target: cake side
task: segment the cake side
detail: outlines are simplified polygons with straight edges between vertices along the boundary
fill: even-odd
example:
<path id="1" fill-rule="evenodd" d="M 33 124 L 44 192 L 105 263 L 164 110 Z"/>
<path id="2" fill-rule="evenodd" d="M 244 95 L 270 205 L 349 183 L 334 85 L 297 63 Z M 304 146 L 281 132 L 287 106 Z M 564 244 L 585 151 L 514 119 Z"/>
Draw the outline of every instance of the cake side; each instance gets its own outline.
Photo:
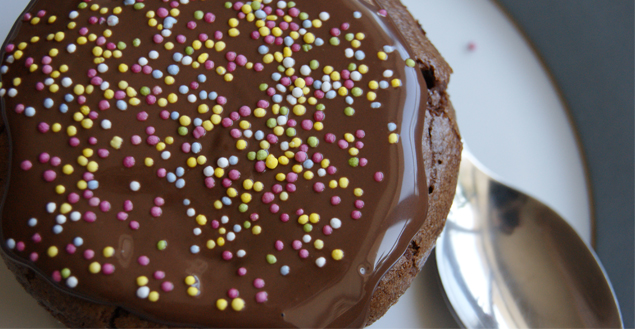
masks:
<path id="1" fill-rule="evenodd" d="M 408 249 L 381 281 L 373 295 L 368 325 L 379 318 L 405 291 L 421 268 L 442 228 L 453 197 L 461 151 L 460 136 L 456 125 L 454 111 L 445 92 L 451 70 L 448 65 L 429 42 L 414 20 L 398 1 L 379 1 L 388 11 L 390 16 L 401 31 L 405 31 L 404 37 L 418 56 L 417 62 L 429 86 L 427 110 L 425 114 L 423 144 L 425 159 L 424 163 L 429 189 L 429 207 L 427 219 L 423 226 L 412 241 Z M 157 325 L 144 320 L 120 308 L 95 304 L 63 293 L 54 288 L 28 268 L 8 260 L 9 267 L 26 289 L 30 293 L 57 318 L 69 327 L 127 327 L 132 326 L 149 327 Z M 2 143 L 6 144 L 6 133 L 2 134 Z"/>

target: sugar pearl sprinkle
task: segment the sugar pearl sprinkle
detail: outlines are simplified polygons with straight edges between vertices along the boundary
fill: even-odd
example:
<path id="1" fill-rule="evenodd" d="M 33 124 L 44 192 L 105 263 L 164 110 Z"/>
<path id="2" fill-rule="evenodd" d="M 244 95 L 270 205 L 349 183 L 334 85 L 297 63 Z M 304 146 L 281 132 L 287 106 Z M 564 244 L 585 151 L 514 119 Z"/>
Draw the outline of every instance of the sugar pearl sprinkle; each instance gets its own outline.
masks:
<path id="1" fill-rule="evenodd" d="M 311 267 L 316 273 L 345 263 L 347 251 L 338 241 L 364 223 L 364 186 L 380 189 L 390 180 L 388 168 L 368 150 L 397 148 L 400 140 L 397 116 L 376 126 L 375 131 L 361 130 L 361 118 L 382 113 L 400 96 L 404 71 L 414 70 L 415 61 L 401 58 L 393 45 L 372 46 L 359 20 L 370 13 L 350 12 L 347 21 L 338 21 L 333 14 L 323 10 L 312 17 L 302 11 L 302 1 L 213 2 L 200 7 L 195 1 L 157 1 L 123 0 L 97 3 L 80 1 L 75 9 L 58 17 L 44 11 L 24 15 L 26 33 L 34 33 L 37 25 L 49 24 L 51 33 L 14 41 L 6 46 L 0 90 L 12 122 L 30 128 L 41 140 L 32 146 L 35 152 L 19 152 L 19 177 L 37 177 L 50 199 L 31 204 L 36 209 L 22 219 L 30 232 L 28 237 L 4 237 L 5 247 L 37 264 L 40 258 L 53 258 L 57 268 L 50 272 L 51 280 L 68 289 L 80 287 L 85 276 L 115 277 L 137 273 L 135 289 L 126 293 L 152 304 L 176 294 L 205 299 L 217 312 L 240 312 L 273 299 L 276 283 L 263 281 L 264 273 L 275 273 L 278 280 L 287 280 L 302 272 L 298 267 Z M 156 258 L 172 253 L 174 247 L 190 261 L 213 259 L 219 271 L 228 269 L 246 283 L 238 287 L 224 287 L 202 268 L 161 268 Z M 94 231 L 101 221 L 118 233 L 109 244 L 100 245 L 76 227 Z M 133 237 L 161 232 L 155 226 L 178 221 L 179 231 L 142 242 Z M 264 240 L 266 231 L 270 236 L 276 224 L 294 228 L 271 242 Z M 129 266 L 122 266 L 121 251 L 134 241 L 135 255 Z M 129 19 L 143 20 L 138 32 L 127 29 Z M 67 154 L 57 154 L 48 143 L 63 143 Z M 25 66 L 32 75 L 12 77 L 18 66 Z M 296 208 L 299 195 L 319 198 Z M 46 235 L 51 230 L 65 244 L 53 245 Z M 187 236 L 188 244 L 173 243 L 175 235 Z M 257 96 L 243 97 L 230 94 L 240 84 L 240 92 Z M 123 203 L 112 199 L 113 191 L 125 195 Z M 91 57 L 79 64 L 74 54 Z M 332 126 L 346 121 L 346 132 Z M 330 56 L 320 55 L 319 48 L 329 48 Z M 388 13 L 381 9 L 376 15 L 384 18 Z M 189 186 L 206 194 L 188 192 Z M 329 56 L 346 65 L 338 66 Z"/>

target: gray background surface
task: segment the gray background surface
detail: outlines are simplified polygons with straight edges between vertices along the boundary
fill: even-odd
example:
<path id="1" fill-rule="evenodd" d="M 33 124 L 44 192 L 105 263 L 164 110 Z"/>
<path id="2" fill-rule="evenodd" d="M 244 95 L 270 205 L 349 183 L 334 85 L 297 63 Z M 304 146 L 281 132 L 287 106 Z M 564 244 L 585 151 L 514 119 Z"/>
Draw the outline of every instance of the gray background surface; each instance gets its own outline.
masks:
<path id="1" fill-rule="evenodd" d="M 498 0 L 501 5 L 512 17 L 534 46 L 553 76 L 569 109 L 580 138 L 590 177 L 596 224 L 596 250 L 613 284 L 623 314 L 625 328 L 635 328 L 634 311 L 634 258 L 635 235 L 634 192 L 634 122 L 634 0 Z"/>

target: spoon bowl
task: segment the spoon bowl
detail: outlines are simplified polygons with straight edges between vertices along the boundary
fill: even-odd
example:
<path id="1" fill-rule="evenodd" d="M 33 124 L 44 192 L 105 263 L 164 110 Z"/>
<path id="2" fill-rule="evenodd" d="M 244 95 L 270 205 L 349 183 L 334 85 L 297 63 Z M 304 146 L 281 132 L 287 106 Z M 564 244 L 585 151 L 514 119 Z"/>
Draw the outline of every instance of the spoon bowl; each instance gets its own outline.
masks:
<path id="1" fill-rule="evenodd" d="M 436 259 L 441 282 L 457 321 L 468 328 L 578 328 L 582 327 L 591 328 L 624 327 L 616 298 L 608 278 L 598 258 L 566 221 L 550 208 L 533 198 L 499 182 L 486 172 L 468 151 L 464 151 L 458 181 L 457 190 L 444 231 L 437 242 Z"/>

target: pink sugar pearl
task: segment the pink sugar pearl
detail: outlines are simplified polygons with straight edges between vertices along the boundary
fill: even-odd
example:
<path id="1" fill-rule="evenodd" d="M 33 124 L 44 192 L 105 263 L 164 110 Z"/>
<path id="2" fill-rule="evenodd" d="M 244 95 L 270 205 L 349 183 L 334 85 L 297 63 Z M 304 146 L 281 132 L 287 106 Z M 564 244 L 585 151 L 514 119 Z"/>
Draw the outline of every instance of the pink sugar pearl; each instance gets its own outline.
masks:
<path id="1" fill-rule="evenodd" d="M 46 170 L 43 174 L 43 176 L 44 180 L 48 182 L 52 182 L 56 178 L 57 174 L 52 170 Z"/>
<path id="2" fill-rule="evenodd" d="M 161 280 L 165 278 L 165 272 L 163 271 L 155 271 L 153 275 L 153 277 L 157 280 Z"/>
<path id="3" fill-rule="evenodd" d="M 257 293 L 255 298 L 257 303 L 263 303 L 267 301 L 268 300 L 268 296 L 267 292 L 263 291 Z"/>
<path id="4" fill-rule="evenodd" d="M 231 260 L 233 258 L 233 254 L 229 251 L 224 251 L 222 254 L 222 258 L 227 261 Z"/>
<path id="5" fill-rule="evenodd" d="M 305 259 L 309 256 L 309 254 L 308 250 L 304 249 L 301 249 L 299 252 L 299 257 Z"/>
<path id="6" fill-rule="evenodd" d="M 140 226 L 139 222 L 135 221 L 131 221 L 129 225 L 129 227 L 133 230 L 138 230 Z"/>
<path id="7" fill-rule="evenodd" d="M 109 263 L 107 263 L 102 266 L 102 273 L 106 275 L 110 275 L 114 273 L 115 269 L 114 265 Z"/>
<path id="8" fill-rule="evenodd" d="M 253 283 L 254 287 L 258 289 L 262 289 L 265 285 L 265 281 L 264 280 L 260 278 L 256 278 Z"/>
<path id="9" fill-rule="evenodd" d="M 262 202 L 266 204 L 267 204 L 271 203 L 274 199 L 275 198 L 274 194 L 270 192 L 267 192 L 263 194 L 262 198 Z"/>
<path id="10" fill-rule="evenodd" d="M 152 207 L 150 211 L 151 215 L 156 218 L 161 216 L 162 214 L 162 209 L 159 207 L 155 207 L 157 206 L 153 207 Z"/>
<path id="11" fill-rule="evenodd" d="M 174 286 L 171 282 L 167 281 L 166 281 L 161 284 L 161 289 L 166 292 L 169 292 L 173 290 L 174 288 Z"/>
<path id="12" fill-rule="evenodd" d="M 356 220 L 361 218 L 362 214 L 360 211 L 356 210 L 354 210 L 351 214 L 351 218 Z"/>
<path id="13" fill-rule="evenodd" d="M 137 260 L 139 264 L 143 266 L 147 266 L 150 262 L 150 260 L 147 256 L 141 255 Z"/>
<path id="14" fill-rule="evenodd" d="M 86 260 L 89 260 L 93 258 L 95 254 L 94 250 L 88 249 L 84 251 L 83 256 Z"/>
<path id="15" fill-rule="evenodd" d="M 302 245 L 302 242 L 299 240 L 294 240 L 292 243 L 292 247 L 294 250 L 298 250 L 301 249 Z"/>
<path id="16" fill-rule="evenodd" d="M 245 267 L 242 267 L 237 270 L 237 273 L 239 276 L 243 276 L 247 274 L 247 271 Z"/>
<path id="17" fill-rule="evenodd" d="M 280 220 L 283 222 L 288 222 L 290 218 L 290 216 L 288 214 L 284 213 L 282 215 L 281 213 Z"/>
<path id="18" fill-rule="evenodd" d="M 374 180 L 377 182 L 379 182 L 383 181 L 384 176 L 382 172 L 376 172 L 374 175 Z"/>
<path id="19" fill-rule="evenodd" d="M 21 163 L 21 169 L 25 171 L 27 171 L 29 170 L 33 167 L 32 163 L 28 160 L 26 160 Z"/>
<path id="20" fill-rule="evenodd" d="M 332 234 L 333 232 L 333 228 L 329 225 L 325 225 L 322 230 L 323 234 L 327 236 Z"/>
<path id="21" fill-rule="evenodd" d="M 239 291 L 237 289 L 233 288 L 232 288 L 228 290 L 227 295 L 228 297 L 234 299 L 232 298 L 237 298 L 239 295 Z"/>

